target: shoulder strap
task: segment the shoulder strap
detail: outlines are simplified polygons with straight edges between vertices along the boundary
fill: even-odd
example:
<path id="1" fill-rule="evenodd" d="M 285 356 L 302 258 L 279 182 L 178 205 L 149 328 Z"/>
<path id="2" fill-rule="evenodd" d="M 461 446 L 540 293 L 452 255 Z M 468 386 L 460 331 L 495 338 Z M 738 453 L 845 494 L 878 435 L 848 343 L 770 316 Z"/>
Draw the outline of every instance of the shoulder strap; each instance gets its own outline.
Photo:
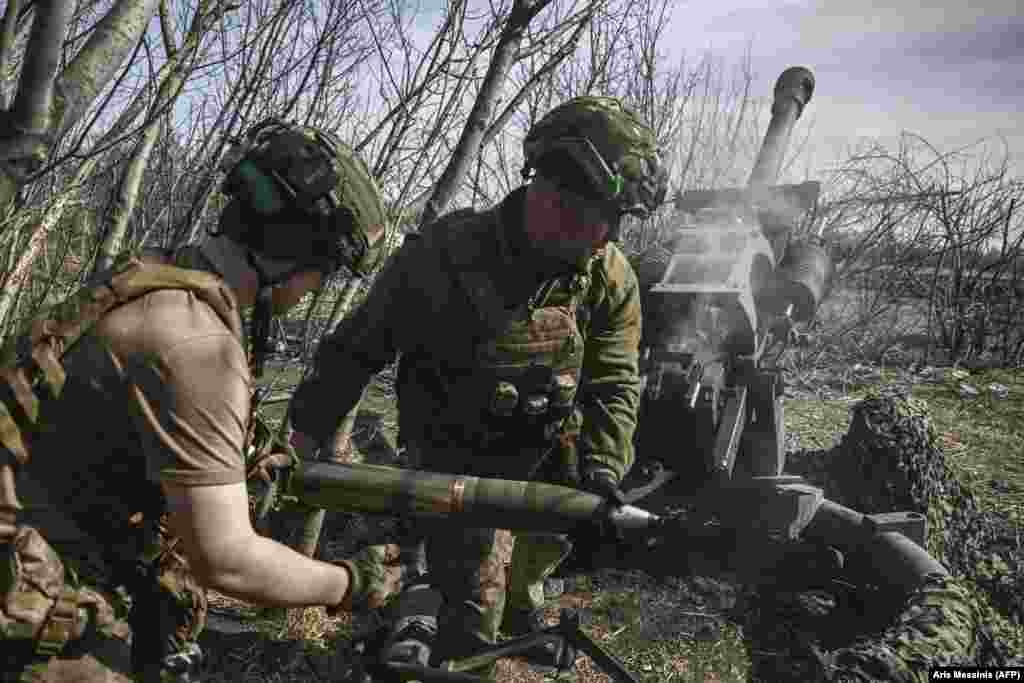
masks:
<path id="1" fill-rule="evenodd" d="M 492 331 L 500 329 L 509 318 L 490 272 L 490 263 L 496 255 L 492 229 L 497 218 L 497 208 L 480 213 L 461 211 L 454 214 L 434 226 L 440 233 L 444 263 L 457 288 L 465 294 L 485 329 Z"/>
<path id="2" fill-rule="evenodd" d="M 505 308 L 491 274 L 487 250 L 493 248 L 492 241 L 487 239 L 495 221 L 500 220 L 498 209 L 492 209 L 484 213 L 459 212 L 434 224 L 435 229 L 443 230 L 442 241 L 446 268 L 452 275 L 457 285 L 467 296 L 486 328 L 492 330 L 500 329 L 508 320 L 510 313 Z M 569 287 L 572 301 L 570 305 L 575 307 L 578 330 L 585 339 L 588 335 L 593 311 L 608 283 L 608 276 L 603 265 L 603 258 L 598 257 L 593 260 L 588 273 L 575 276 L 567 282 L 561 277 L 541 283 L 534 299 L 535 305 L 542 306 L 560 282 Z M 472 223 L 466 219 L 476 217 Z"/>
<path id="3" fill-rule="evenodd" d="M 91 331 L 100 319 L 114 308 L 154 291 L 164 289 L 183 289 L 191 291 L 212 307 L 234 335 L 241 339 L 241 324 L 234 295 L 220 278 L 210 273 L 142 260 L 130 253 L 118 257 L 113 267 L 98 279 L 34 319 L 27 332 L 16 336 L 0 354 L 0 447 L 0 538 L 7 509 L 20 509 L 13 491 L 13 464 L 23 465 L 30 459 L 33 436 L 47 427 L 42 409 L 46 402 L 59 397 L 67 379 L 61 359 L 80 339 Z"/>

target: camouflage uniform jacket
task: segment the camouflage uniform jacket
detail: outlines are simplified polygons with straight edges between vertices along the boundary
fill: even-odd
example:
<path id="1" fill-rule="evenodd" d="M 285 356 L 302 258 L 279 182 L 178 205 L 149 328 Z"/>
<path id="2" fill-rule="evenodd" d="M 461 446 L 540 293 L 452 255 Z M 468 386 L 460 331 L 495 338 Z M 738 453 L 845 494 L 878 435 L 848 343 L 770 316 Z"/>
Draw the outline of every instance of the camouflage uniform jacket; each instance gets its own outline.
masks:
<path id="1" fill-rule="evenodd" d="M 293 426 L 323 443 L 329 438 L 344 415 L 354 406 L 370 378 L 402 353 L 402 364 L 457 374 L 467 368 L 467 362 L 485 329 L 471 298 L 452 270 L 456 268 L 486 273 L 508 309 L 531 300 L 544 285 L 559 276 L 585 275 L 578 324 L 584 341 L 581 378 L 576 399 L 577 417 L 582 423 L 576 446 L 584 461 L 603 464 L 622 476 L 633 463 L 633 440 L 639 396 L 638 347 L 641 330 L 641 314 L 637 281 L 629 263 L 615 244 L 608 244 L 588 263 L 588 273 L 542 269 L 543 257 L 530 249 L 522 228 L 523 189 L 510 194 L 500 205 L 483 212 L 456 212 L 427 227 L 419 238 L 408 240 L 373 287 L 364 305 L 319 346 L 315 373 L 298 388 L 292 401 Z M 424 382 L 413 372 L 414 382 L 399 382 L 400 428 L 409 442 L 422 442 L 432 421 L 440 420 L 450 398 L 442 387 Z M 470 263 L 453 264 L 454 252 L 474 254 Z"/>

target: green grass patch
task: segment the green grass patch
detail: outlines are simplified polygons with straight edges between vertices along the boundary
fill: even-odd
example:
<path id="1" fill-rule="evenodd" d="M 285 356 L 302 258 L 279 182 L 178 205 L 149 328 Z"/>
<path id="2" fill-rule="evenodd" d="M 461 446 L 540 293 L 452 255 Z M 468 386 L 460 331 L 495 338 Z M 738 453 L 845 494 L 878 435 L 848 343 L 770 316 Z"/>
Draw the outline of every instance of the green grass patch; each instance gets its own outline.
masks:
<path id="1" fill-rule="evenodd" d="M 646 683 L 661 683 L 667 681 L 703 683 L 708 679 L 727 683 L 748 681 L 750 665 L 739 628 L 709 613 L 706 618 L 695 618 L 683 628 L 693 632 L 683 633 L 671 628 L 662 633 L 652 622 L 654 614 L 694 614 L 671 604 L 671 596 L 656 590 L 637 591 L 604 591 L 594 594 L 593 612 L 594 620 L 589 629 L 601 647 L 618 658 L 629 671 Z"/>
<path id="2" fill-rule="evenodd" d="M 932 425 L 947 457 L 947 461 L 961 480 L 972 488 L 984 509 L 1005 514 L 1018 523 L 1024 522 L 1024 370 L 986 370 L 970 372 L 965 378 L 947 381 L 942 384 L 921 384 L 914 387 L 913 396 L 927 401 Z M 961 399 L 958 390 L 961 382 L 979 388 L 979 396 L 972 399 Z M 996 398 L 988 387 L 993 384 L 1008 386 L 1009 394 L 1007 399 Z"/>
<path id="3" fill-rule="evenodd" d="M 800 448 L 811 449 L 828 449 L 834 446 L 846 431 L 849 424 L 851 402 L 846 400 L 789 399 L 785 400 L 785 416 L 786 430 L 799 436 Z"/>
<path id="4" fill-rule="evenodd" d="M 1024 370 L 963 370 L 949 376 L 941 383 L 915 383 L 910 395 L 927 403 L 932 427 L 949 463 L 960 480 L 972 488 L 984 509 L 1004 513 L 1018 522 L 1024 522 Z M 838 443 L 848 428 L 852 405 L 867 394 L 871 387 L 857 387 L 846 398 L 837 400 L 786 400 L 786 429 L 800 436 L 800 447 L 810 449 L 827 449 Z M 960 398 L 959 387 L 963 383 L 979 389 L 979 396 L 970 399 Z M 1008 399 L 996 398 L 989 387 L 995 383 L 1008 387 Z M 884 371 L 881 384 L 899 380 L 897 371 Z"/>

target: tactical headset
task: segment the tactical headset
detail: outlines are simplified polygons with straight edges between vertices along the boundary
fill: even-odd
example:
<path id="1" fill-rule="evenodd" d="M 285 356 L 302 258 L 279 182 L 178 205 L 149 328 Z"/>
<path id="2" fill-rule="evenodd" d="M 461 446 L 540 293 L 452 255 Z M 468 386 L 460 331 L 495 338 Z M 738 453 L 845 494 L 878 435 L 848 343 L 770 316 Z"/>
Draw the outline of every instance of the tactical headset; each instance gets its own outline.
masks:
<path id="1" fill-rule="evenodd" d="M 267 258 L 297 263 L 298 268 L 315 267 L 326 273 L 334 272 L 342 263 L 357 263 L 368 248 L 365 235 L 353 228 L 353 214 L 339 200 L 337 189 L 342 179 L 334 162 L 341 154 L 341 144 L 334 135 L 308 127 L 300 127 L 272 117 L 253 127 L 225 159 L 227 174 L 222 189 L 223 193 L 238 200 L 237 216 L 222 222 L 222 232 Z"/>
<path id="2" fill-rule="evenodd" d="M 338 201 L 334 191 L 340 179 L 330 155 L 338 155 L 339 146 L 333 135 L 307 128 L 315 138 L 311 139 L 291 125 L 273 117 L 253 127 L 246 136 L 244 155 L 229 173 L 224 183 L 223 192 L 238 197 L 260 215 L 273 216 L 293 205 L 308 213 L 328 215 L 338 208 Z"/>

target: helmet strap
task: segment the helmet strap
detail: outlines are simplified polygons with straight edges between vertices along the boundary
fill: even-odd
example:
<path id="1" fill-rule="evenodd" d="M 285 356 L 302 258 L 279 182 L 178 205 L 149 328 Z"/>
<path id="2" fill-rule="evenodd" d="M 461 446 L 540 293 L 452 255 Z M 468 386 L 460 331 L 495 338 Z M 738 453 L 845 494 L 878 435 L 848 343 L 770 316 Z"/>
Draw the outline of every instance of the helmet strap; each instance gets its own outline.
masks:
<path id="1" fill-rule="evenodd" d="M 609 218 L 609 224 L 608 241 L 613 242 L 620 242 L 621 236 L 622 214 L 616 213 L 614 216 Z"/>
<path id="2" fill-rule="evenodd" d="M 255 379 L 262 378 L 266 358 L 269 352 L 269 339 L 271 328 L 272 315 L 271 292 L 270 288 L 261 289 L 251 315 L 249 336 L 250 340 L 250 369 Z"/>
<path id="3" fill-rule="evenodd" d="M 250 319 L 249 339 L 250 345 L 250 370 L 256 379 L 261 378 L 264 371 L 266 358 L 270 347 L 269 340 L 273 315 L 272 296 L 272 286 L 276 283 L 268 274 L 252 249 L 248 248 L 246 252 L 249 265 L 257 275 L 257 296 Z"/>

